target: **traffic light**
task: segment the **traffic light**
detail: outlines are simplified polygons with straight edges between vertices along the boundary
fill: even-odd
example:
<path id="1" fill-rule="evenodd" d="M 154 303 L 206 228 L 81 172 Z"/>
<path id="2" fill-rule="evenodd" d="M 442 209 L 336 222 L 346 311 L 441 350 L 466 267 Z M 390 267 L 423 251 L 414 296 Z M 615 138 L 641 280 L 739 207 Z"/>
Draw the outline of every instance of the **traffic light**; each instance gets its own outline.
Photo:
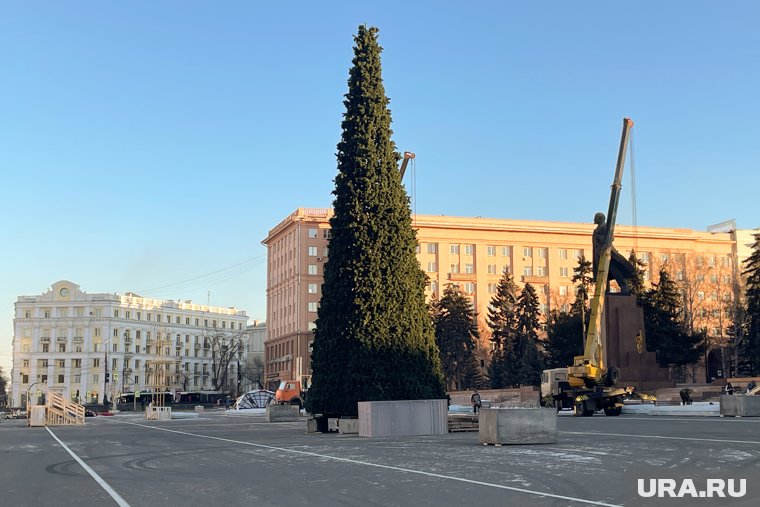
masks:
<path id="1" fill-rule="evenodd" d="M 110 381 L 110 374 L 111 373 L 107 372 L 105 374 L 105 383 L 109 383 Z"/>

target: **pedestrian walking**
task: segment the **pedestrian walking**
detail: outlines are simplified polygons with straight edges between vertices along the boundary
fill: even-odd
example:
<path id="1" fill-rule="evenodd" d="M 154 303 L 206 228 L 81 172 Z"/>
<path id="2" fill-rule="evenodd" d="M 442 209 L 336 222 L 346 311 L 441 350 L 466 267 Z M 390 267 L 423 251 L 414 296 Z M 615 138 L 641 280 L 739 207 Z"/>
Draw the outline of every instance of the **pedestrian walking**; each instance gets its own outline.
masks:
<path id="1" fill-rule="evenodd" d="M 726 393 L 729 395 L 733 395 L 734 389 L 731 383 L 732 382 L 728 382 L 725 388 Z"/>
<path id="2" fill-rule="evenodd" d="M 476 388 L 474 392 L 471 397 L 471 401 L 473 408 L 473 414 L 477 414 L 482 404 L 481 397 Z"/>

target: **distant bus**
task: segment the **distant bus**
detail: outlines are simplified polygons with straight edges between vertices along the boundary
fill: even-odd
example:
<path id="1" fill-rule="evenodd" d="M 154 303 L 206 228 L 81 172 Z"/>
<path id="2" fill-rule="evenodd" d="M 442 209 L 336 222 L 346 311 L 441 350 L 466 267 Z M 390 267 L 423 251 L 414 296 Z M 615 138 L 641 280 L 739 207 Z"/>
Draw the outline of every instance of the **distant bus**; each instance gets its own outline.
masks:
<path id="1" fill-rule="evenodd" d="M 216 404 L 218 400 L 224 401 L 228 395 L 220 391 L 196 391 L 194 392 L 180 392 L 177 398 L 175 396 L 175 403 L 198 404 Z"/>
<path id="2" fill-rule="evenodd" d="M 136 402 L 142 404 L 148 404 L 152 402 L 154 398 L 163 395 L 163 400 L 166 405 L 174 404 L 174 393 L 168 392 L 169 391 L 163 393 L 145 392 L 140 392 Z M 135 403 L 135 397 L 134 393 L 123 393 L 119 398 L 118 403 L 123 404 L 130 404 Z"/>

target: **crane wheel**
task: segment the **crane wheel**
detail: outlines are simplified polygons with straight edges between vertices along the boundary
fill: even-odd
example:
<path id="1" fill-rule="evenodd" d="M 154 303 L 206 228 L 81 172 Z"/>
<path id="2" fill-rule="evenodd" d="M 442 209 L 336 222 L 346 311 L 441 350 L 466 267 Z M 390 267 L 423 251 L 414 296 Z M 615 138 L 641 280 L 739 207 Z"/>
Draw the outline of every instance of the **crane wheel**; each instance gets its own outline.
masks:
<path id="1" fill-rule="evenodd" d="M 611 407 L 607 408 L 604 408 L 604 412 L 606 416 L 617 416 L 621 415 L 622 411 L 622 407 Z"/>
<path id="2" fill-rule="evenodd" d="M 613 387 L 616 385 L 620 378 L 620 370 L 616 367 L 610 367 L 607 372 L 606 377 L 606 382 L 608 386 Z"/>
<path id="3" fill-rule="evenodd" d="M 579 417 L 588 417 L 593 416 L 594 410 L 588 408 L 586 402 L 576 402 L 573 406 L 573 410 L 574 416 Z"/>

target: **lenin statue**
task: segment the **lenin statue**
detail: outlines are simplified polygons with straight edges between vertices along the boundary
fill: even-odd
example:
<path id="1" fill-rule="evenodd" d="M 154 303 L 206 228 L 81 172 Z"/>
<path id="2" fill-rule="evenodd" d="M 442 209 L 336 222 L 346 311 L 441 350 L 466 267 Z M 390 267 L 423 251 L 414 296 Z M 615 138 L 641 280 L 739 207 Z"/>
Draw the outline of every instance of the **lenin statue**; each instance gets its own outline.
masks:
<path id="1" fill-rule="evenodd" d="M 620 288 L 623 294 L 630 294 L 630 289 L 628 281 L 634 274 L 634 266 L 612 246 L 607 288 L 609 292 L 609 280 L 615 280 Z M 593 233 L 593 268 L 594 278 L 596 278 L 601 250 L 602 250 L 607 231 L 606 221 L 604 213 L 599 212 L 594 215 L 594 222 L 597 226 Z"/>

